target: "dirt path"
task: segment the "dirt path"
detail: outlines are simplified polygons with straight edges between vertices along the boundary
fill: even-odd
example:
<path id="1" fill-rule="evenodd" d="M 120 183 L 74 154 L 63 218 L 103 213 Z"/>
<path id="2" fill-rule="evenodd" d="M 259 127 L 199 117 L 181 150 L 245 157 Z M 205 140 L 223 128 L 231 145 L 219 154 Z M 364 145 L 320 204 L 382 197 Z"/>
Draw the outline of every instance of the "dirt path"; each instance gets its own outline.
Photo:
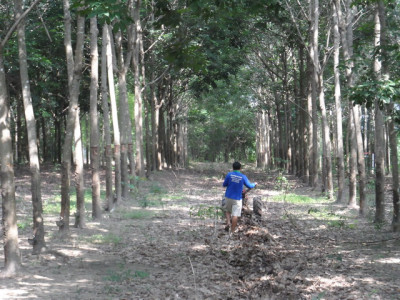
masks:
<path id="1" fill-rule="evenodd" d="M 38 256 L 31 255 L 27 240 L 30 233 L 29 227 L 20 226 L 20 244 L 23 260 L 23 272 L 16 277 L 0 280 L 0 299 L 233 299 L 400 299 L 399 275 L 400 271 L 400 235 L 390 233 L 388 224 L 376 229 L 367 219 L 356 219 L 357 212 L 325 202 L 309 204 L 291 204 L 287 202 L 272 202 L 272 196 L 283 192 L 274 190 L 276 179 L 263 173 L 248 170 L 249 178 L 260 183 L 260 188 L 252 192 L 250 199 L 254 196 L 261 196 L 267 209 L 261 221 L 257 222 L 249 216 L 243 218 L 239 228 L 239 234 L 229 238 L 223 229 L 222 220 L 214 217 L 215 207 L 219 205 L 223 191 L 221 185 L 223 173 L 228 169 L 202 166 L 202 170 L 166 171 L 155 173 L 150 180 L 142 180 L 134 199 L 126 200 L 112 214 L 105 214 L 101 221 L 93 222 L 88 218 L 86 229 L 71 228 L 71 235 L 65 239 L 60 237 L 54 222 L 56 213 L 46 215 L 46 241 L 51 252 Z M 30 218 L 28 179 L 22 172 L 18 177 L 17 188 L 19 219 L 21 224 Z M 43 199 L 49 208 L 57 199 L 59 181 L 57 170 L 44 172 L 46 182 Z M 314 196 L 311 191 L 295 181 L 289 181 L 290 191 Z M 326 216 L 337 217 L 329 220 Z"/>

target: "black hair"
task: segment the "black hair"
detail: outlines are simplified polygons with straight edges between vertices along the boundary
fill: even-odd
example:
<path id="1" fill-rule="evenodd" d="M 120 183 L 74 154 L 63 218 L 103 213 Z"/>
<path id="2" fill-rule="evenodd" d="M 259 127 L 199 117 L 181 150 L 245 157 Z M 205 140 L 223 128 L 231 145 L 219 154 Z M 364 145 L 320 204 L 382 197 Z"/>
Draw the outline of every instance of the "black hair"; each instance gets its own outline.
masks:
<path id="1" fill-rule="evenodd" d="M 233 170 L 240 170 L 241 169 L 241 165 L 239 161 L 238 163 L 237 161 L 233 163 Z"/>

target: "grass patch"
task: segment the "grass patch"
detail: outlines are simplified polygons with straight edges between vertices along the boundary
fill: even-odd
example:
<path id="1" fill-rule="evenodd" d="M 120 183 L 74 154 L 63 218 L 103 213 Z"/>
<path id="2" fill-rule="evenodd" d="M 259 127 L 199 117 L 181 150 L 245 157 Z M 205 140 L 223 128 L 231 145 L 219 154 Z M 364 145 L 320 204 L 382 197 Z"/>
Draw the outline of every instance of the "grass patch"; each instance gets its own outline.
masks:
<path id="1" fill-rule="evenodd" d="M 122 214 L 122 218 L 125 219 L 144 219 L 152 217 L 154 214 L 153 212 L 144 210 L 135 210 L 131 211 L 125 212 Z"/>
<path id="2" fill-rule="evenodd" d="M 294 204 L 313 204 L 317 203 L 326 202 L 325 203 L 330 201 L 323 197 L 317 197 L 315 198 L 303 195 L 291 194 L 290 192 L 289 194 L 283 195 L 277 195 L 270 198 L 269 200 L 275 202 L 286 202 Z"/>
<path id="3" fill-rule="evenodd" d="M 19 230 L 24 231 L 32 227 L 32 222 L 28 220 L 22 220 L 24 221 L 17 222 L 17 226 Z"/>
<path id="4" fill-rule="evenodd" d="M 183 194 L 173 194 L 169 195 L 164 195 L 163 198 L 170 200 L 180 200 L 184 199 L 185 195 Z"/>
<path id="5" fill-rule="evenodd" d="M 342 229 L 344 228 L 351 229 L 355 229 L 357 228 L 357 224 L 353 223 L 354 224 L 349 224 L 348 222 L 348 218 L 344 216 L 335 214 L 335 213 L 329 210 L 325 209 L 320 210 L 316 208 L 311 208 L 308 210 L 308 214 L 312 215 L 316 218 L 320 220 L 327 221 L 327 226 L 329 227 Z"/>
<path id="6" fill-rule="evenodd" d="M 161 195 L 163 194 L 167 194 L 167 190 L 166 190 L 162 187 L 155 183 L 154 183 L 150 186 L 149 191 L 150 193 L 155 194 Z"/>
<path id="7" fill-rule="evenodd" d="M 197 217 L 203 220 L 207 218 L 212 219 L 216 219 L 220 217 L 223 217 L 224 214 L 221 208 L 222 207 L 216 206 L 198 205 L 200 206 L 194 206 L 190 207 L 190 212 L 189 210 L 190 217 Z"/>
<path id="8" fill-rule="evenodd" d="M 113 234 L 97 234 L 87 237 L 85 237 L 84 240 L 90 243 L 97 244 L 110 244 L 117 245 L 121 243 L 122 242 L 122 238 Z"/>
<path id="9" fill-rule="evenodd" d="M 136 279 L 142 279 L 147 278 L 151 275 L 148 272 L 139 270 L 134 271 L 129 269 L 127 270 L 108 270 L 107 274 L 104 278 L 105 281 L 110 281 L 116 283 L 121 283 L 125 281 L 130 281 Z"/>
<path id="10" fill-rule="evenodd" d="M 46 214 L 59 214 L 61 210 L 61 195 L 56 195 L 53 200 L 43 203 L 43 213 Z M 92 190 L 90 189 L 86 189 L 84 194 L 85 208 L 86 211 L 90 211 L 92 208 Z M 70 193 L 70 211 L 72 212 L 76 211 L 76 191 L 74 188 Z M 105 199 L 105 191 L 101 191 L 101 199 Z"/>

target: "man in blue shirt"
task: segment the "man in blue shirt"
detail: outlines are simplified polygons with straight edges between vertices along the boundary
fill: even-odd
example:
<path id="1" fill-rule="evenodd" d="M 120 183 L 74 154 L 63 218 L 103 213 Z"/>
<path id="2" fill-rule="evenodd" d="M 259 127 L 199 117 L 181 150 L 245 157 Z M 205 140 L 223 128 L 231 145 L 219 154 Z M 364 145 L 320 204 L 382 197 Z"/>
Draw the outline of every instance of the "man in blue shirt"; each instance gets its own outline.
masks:
<path id="1" fill-rule="evenodd" d="M 225 210 L 226 220 L 226 230 L 229 230 L 230 227 L 232 234 L 236 228 L 238 219 L 241 215 L 242 205 L 242 195 L 243 187 L 245 186 L 248 188 L 254 188 L 258 183 L 251 183 L 245 175 L 240 172 L 241 168 L 241 164 L 238 162 L 233 162 L 233 171 L 227 174 L 223 183 L 223 187 L 226 187 L 225 198 L 223 209 Z"/>

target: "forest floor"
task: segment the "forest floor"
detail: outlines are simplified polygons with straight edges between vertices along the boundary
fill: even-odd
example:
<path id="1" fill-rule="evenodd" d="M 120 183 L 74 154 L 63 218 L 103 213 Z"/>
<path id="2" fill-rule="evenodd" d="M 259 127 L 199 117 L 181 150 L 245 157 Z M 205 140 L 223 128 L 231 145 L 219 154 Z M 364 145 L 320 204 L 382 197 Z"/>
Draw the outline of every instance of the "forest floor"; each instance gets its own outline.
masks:
<path id="1" fill-rule="evenodd" d="M 242 217 L 238 232 L 231 236 L 224 231 L 223 219 L 216 217 L 223 193 L 222 183 L 224 176 L 230 169 L 230 165 L 197 164 L 186 170 L 172 170 L 156 172 L 148 179 L 139 180 L 138 190 L 131 199 L 126 199 L 111 213 L 105 213 L 100 221 L 91 220 L 90 195 L 87 200 L 87 220 L 85 229 L 71 228 L 68 237 L 60 236 L 56 223 L 60 199 L 60 170 L 54 167 L 42 168 L 42 192 L 45 214 L 46 243 L 49 251 L 40 255 L 33 255 L 27 240 L 31 237 L 30 179 L 26 170 L 16 171 L 16 191 L 20 244 L 23 268 L 15 277 L 0 279 L 0 299 L 187 299 L 400 299 L 400 234 L 390 232 L 391 202 L 388 195 L 387 223 L 378 226 L 373 224 L 373 203 L 366 218 L 359 218 L 357 209 L 338 205 L 327 200 L 294 177 L 268 173 L 246 166 L 243 171 L 251 181 L 259 182 L 259 187 L 249 193 L 250 205 L 253 197 L 260 196 L 264 204 L 263 216 L 260 221 L 248 214 Z M 0 257 L 4 257 L 3 248 L 1 244 Z M 90 194 L 90 180 L 87 185 Z"/>

